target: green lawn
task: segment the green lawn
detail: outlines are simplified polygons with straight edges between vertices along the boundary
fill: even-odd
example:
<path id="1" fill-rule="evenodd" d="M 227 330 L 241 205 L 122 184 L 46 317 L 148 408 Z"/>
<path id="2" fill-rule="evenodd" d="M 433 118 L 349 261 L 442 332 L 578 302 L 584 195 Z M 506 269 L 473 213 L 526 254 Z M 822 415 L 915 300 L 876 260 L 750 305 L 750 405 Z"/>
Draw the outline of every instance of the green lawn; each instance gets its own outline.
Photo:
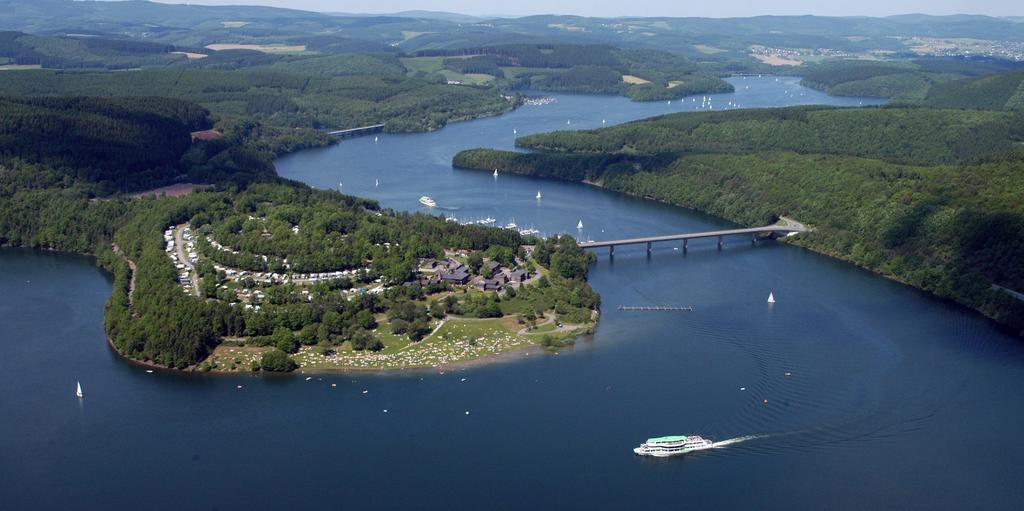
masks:
<path id="1" fill-rule="evenodd" d="M 410 77 L 420 71 L 430 74 L 442 74 L 447 80 L 458 81 L 465 84 L 479 85 L 488 83 L 494 81 L 494 76 L 486 74 L 465 74 L 457 72 L 444 68 L 443 63 L 446 57 L 411 57 L 400 59 L 401 63 L 405 66 Z"/>

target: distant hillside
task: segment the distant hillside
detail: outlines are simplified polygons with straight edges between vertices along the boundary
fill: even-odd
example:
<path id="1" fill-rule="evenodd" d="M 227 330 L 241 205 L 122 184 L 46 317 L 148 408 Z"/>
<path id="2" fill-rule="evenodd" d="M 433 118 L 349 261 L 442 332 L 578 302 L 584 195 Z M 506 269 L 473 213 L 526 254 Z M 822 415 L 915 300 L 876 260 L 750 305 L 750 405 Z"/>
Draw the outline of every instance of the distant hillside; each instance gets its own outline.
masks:
<path id="1" fill-rule="evenodd" d="M 89 36 L 48 36 L 32 35 L 19 32 L 0 32 L 0 65 L 11 64 L 22 66 L 37 65 L 46 68 L 62 69 L 83 68 L 106 69 L 123 69 L 150 66 L 164 66 L 188 61 L 185 55 L 172 53 L 176 50 L 173 45 L 125 39 L 118 39 Z"/>
<path id="2" fill-rule="evenodd" d="M 752 45 L 791 50 L 827 50 L 823 55 L 868 53 L 907 54 L 914 38 L 940 38 L 939 47 L 954 39 L 969 40 L 1024 41 L 1020 23 L 1010 19 L 981 16 L 936 16 L 914 15 L 887 17 L 764 16 L 720 19 L 709 18 L 639 17 L 599 18 L 563 15 L 550 15 L 485 19 L 455 14 L 414 11 L 388 15 L 329 14 L 267 7 L 176 5 L 139 1 L 123 2 L 55 0 L 0 0 L 0 30 L 15 30 L 38 34 L 84 33 L 109 37 L 129 37 L 183 46 L 202 47 L 211 43 L 250 44 L 298 44 L 319 52 L 340 52 L 314 41 L 333 38 L 345 40 L 350 52 L 357 42 L 374 44 L 379 52 L 388 47 L 408 53 L 430 50 L 455 50 L 497 44 L 602 44 L 625 48 L 656 49 L 715 63 L 723 69 L 762 72 L 778 69 L 755 61 L 750 55 Z"/>
<path id="3" fill-rule="evenodd" d="M 389 131 L 422 131 L 440 128 L 449 122 L 502 113 L 512 108 L 514 104 L 493 89 L 452 86 L 420 79 L 384 75 L 316 76 L 260 68 L 235 70 L 190 69 L 148 70 L 127 73 L 113 72 L 59 72 L 40 70 L 9 72 L 0 81 L 0 94 L 38 96 L 162 96 L 183 99 L 201 104 L 222 120 L 245 118 L 261 121 L 267 125 L 280 128 L 339 129 L 386 122 Z M 356 55 L 349 60 L 336 56 L 320 57 L 320 65 L 365 65 L 374 68 L 387 68 L 388 60 L 373 61 Z M 285 67 L 305 66 L 311 62 L 295 62 Z"/>
<path id="4" fill-rule="evenodd" d="M 927 105 L 944 108 L 959 108 L 1001 110 L 1024 110 L 1024 71 L 998 75 L 952 81 L 933 86 L 924 102 Z"/>
<path id="5" fill-rule="evenodd" d="M 832 95 L 849 96 L 881 97 L 899 100 L 922 101 L 928 96 L 933 86 L 958 79 L 998 74 L 1024 68 L 1024 64 L 992 59 L 932 58 L 896 61 L 850 60 L 831 61 L 803 69 L 803 85 L 827 92 Z"/>
<path id="6" fill-rule="evenodd" d="M 517 139 L 517 145 L 539 151 L 585 154 L 622 154 L 751 153 L 766 151 L 791 151 L 804 154 L 831 154 L 871 158 L 894 163 L 926 165 L 948 164 L 1022 154 L 1018 143 L 1024 136 L 1024 119 L 1004 112 L 967 112 L 921 108 L 841 108 L 813 106 L 778 109 L 747 109 L 728 111 L 672 114 L 593 131 L 568 131 L 531 135 Z"/>
<path id="7" fill-rule="evenodd" d="M 481 77 L 504 86 L 541 90 L 604 94 L 620 94 L 637 101 L 668 100 L 692 94 L 733 91 L 732 85 L 720 78 L 706 67 L 684 56 L 648 49 L 621 49 L 606 45 L 554 44 L 493 44 L 471 48 L 425 50 L 417 53 L 418 58 L 403 60 L 409 68 L 443 73 L 451 71 L 477 79 Z"/>

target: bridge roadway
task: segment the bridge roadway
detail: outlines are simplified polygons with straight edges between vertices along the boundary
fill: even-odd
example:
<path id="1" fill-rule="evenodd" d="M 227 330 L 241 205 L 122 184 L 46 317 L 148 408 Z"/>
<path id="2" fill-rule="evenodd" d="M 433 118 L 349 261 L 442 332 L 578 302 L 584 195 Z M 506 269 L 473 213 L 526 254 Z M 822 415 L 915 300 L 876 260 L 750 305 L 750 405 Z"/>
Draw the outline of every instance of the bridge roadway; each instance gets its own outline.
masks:
<path id="1" fill-rule="evenodd" d="M 330 135 L 334 135 L 343 138 L 356 136 L 380 132 L 384 131 L 385 124 L 375 124 L 377 125 L 372 125 L 354 128 L 332 131 L 328 132 Z"/>
<path id="2" fill-rule="evenodd" d="M 773 233 L 797 233 L 807 231 L 806 227 L 794 220 L 783 218 L 783 223 L 760 227 L 734 229 L 667 235 L 633 238 L 614 240 L 580 242 L 579 246 L 584 249 L 609 247 L 611 254 L 614 254 L 614 248 L 621 245 L 640 244 L 646 244 L 648 253 L 652 251 L 652 243 L 657 242 L 682 240 L 684 249 L 688 248 L 688 240 L 692 239 L 717 237 L 719 248 L 723 245 L 725 236 L 750 234 L 755 241 L 758 234 Z"/>

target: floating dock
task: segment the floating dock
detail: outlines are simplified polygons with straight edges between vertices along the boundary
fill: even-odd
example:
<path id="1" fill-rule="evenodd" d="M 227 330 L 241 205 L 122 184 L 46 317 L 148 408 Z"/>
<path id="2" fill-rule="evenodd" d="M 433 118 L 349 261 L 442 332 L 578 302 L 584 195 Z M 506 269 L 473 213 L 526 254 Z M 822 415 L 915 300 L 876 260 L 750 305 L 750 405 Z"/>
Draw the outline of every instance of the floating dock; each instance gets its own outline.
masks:
<path id="1" fill-rule="evenodd" d="M 626 311 L 664 311 L 687 312 L 693 312 L 693 306 L 627 306 L 619 305 L 617 310 Z"/>

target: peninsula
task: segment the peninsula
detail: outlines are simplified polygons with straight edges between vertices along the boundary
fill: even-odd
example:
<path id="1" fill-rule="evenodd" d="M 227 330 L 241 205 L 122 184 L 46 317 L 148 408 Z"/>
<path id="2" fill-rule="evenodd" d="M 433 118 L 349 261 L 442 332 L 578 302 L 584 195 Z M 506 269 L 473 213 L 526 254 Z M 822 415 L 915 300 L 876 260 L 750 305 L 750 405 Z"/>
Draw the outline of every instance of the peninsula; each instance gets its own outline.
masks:
<path id="1" fill-rule="evenodd" d="M 439 217 L 382 210 L 376 202 L 312 188 L 276 177 L 268 152 L 258 150 L 261 129 L 230 124 L 214 132 L 207 109 L 176 99 L 138 98 L 9 98 L 2 100 L 5 160 L 0 168 L 0 244 L 97 254 L 100 264 L 115 275 L 113 292 L 104 312 L 109 343 L 122 355 L 151 365 L 186 370 L 232 371 L 314 369 L 406 369 L 463 363 L 530 346 L 556 348 L 593 329 L 600 299 L 585 282 L 589 258 L 571 237 L 541 239 L 510 229 L 458 224 Z M 180 183 L 157 196 L 153 193 L 110 194 L 119 187 L 143 191 L 148 184 Z M 185 178 L 209 182 L 206 186 L 185 185 Z M 97 137 L 107 143 L 90 145 Z"/>

